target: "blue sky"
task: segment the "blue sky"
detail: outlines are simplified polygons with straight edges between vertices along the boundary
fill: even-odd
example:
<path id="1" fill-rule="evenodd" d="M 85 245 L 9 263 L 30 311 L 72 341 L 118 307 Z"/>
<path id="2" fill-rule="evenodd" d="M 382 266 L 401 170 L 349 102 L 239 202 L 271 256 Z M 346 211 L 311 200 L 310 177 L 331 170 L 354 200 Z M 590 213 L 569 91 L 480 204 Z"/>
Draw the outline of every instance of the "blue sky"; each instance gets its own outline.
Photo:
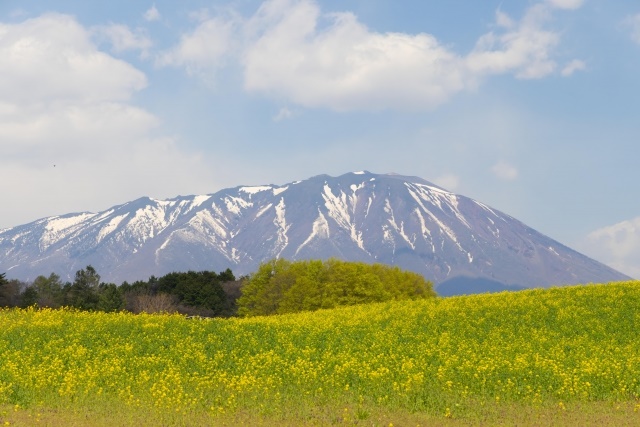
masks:
<path id="1" fill-rule="evenodd" d="M 640 4 L 636 1 L 574 0 L 505 1 L 280 0 L 87 2 L 79 0 L 5 0 L 0 3 L 0 228 L 23 224 L 45 216 L 82 211 L 97 211 L 143 196 L 165 198 L 188 194 L 203 194 L 238 185 L 282 184 L 324 173 L 334 175 L 360 170 L 418 176 L 500 209 L 553 238 L 640 279 L 640 197 L 638 173 L 640 122 L 637 117 L 640 97 Z"/>

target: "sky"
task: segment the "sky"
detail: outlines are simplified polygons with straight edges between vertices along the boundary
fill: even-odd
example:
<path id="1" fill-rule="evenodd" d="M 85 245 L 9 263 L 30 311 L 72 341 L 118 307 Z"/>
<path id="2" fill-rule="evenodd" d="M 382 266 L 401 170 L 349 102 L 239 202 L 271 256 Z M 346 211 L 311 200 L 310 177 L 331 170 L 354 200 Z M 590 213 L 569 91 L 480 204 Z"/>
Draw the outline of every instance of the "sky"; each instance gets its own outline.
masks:
<path id="1" fill-rule="evenodd" d="M 44 217 L 82 211 L 97 212 L 140 197 L 171 198 L 179 195 L 206 194 L 237 185 L 280 185 L 322 174 L 336 176 L 357 170 L 417 176 L 501 210 L 554 239 L 636 278 L 640 278 L 640 118 L 640 4 L 635 0 L 483 0 L 209 0 L 166 1 L 4 0 L 0 2 L 0 230 Z"/>

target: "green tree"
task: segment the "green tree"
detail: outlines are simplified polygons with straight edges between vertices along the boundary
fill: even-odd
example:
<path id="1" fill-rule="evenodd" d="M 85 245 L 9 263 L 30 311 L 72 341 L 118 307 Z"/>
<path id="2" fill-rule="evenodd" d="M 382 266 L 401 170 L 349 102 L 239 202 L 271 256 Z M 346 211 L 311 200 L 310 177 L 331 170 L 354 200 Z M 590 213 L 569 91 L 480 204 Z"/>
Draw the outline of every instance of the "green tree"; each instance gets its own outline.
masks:
<path id="1" fill-rule="evenodd" d="M 154 286 L 152 294 L 165 293 L 176 297 L 180 305 L 179 311 L 185 314 L 196 314 L 210 316 L 221 315 L 227 308 L 226 295 L 221 284 L 222 279 L 236 279 L 228 268 L 227 271 L 217 274 L 214 272 L 208 271 L 194 272 L 196 271 L 180 272 L 173 272 L 157 279 L 156 287 Z"/>
<path id="2" fill-rule="evenodd" d="M 93 267 L 90 265 L 83 269 L 76 271 L 74 282 L 68 287 L 66 298 L 66 303 L 71 306 L 84 310 L 91 310 L 96 309 L 99 300 L 98 289 L 100 282 L 100 276 Z"/>
<path id="3" fill-rule="evenodd" d="M 6 273 L 0 273 L 0 307 L 5 307 L 10 306 L 11 299 L 10 294 L 9 286 L 9 282 L 6 278 Z"/>
<path id="4" fill-rule="evenodd" d="M 283 296 L 286 291 L 283 287 L 286 283 L 286 273 L 291 266 L 291 262 L 284 259 L 278 259 L 262 263 L 254 274 L 250 275 L 241 288 L 242 292 L 241 297 L 237 300 L 238 308 L 238 314 L 242 316 L 257 315 L 264 315 L 276 313 Z"/>
<path id="5" fill-rule="evenodd" d="M 432 284 L 417 273 L 403 271 L 398 268 L 379 264 L 372 265 L 360 262 L 346 262 L 335 259 L 324 261 L 314 260 L 292 262 L 282 259 L 262 263 L 256 272 L 248 277 L 241 288 L 242 294 L 237 301 L 239 315 L 243 316 L 264 315 L 334 307 L 398 299 L 410 299 L 436 297 Z"/>
<path id="6" fill-rule="evenodd" d="M 18 280 L 14 279 L 10 280 L 6 279 L 6 273 L 2 273 L 0 276 L 0 307 L 14 307 L 20 305 L 21 297 L 21 289 L 25 288 L 26 284 Z"/>
<path id="7" fill-rule="evenodd" d="M 24 308 L 32 306 L 37 305 L 38 299 L 38 292 L 36 288 L 32 285 L 26 287 L 24 291 L 21 295 L 21 301 L 20 306 Z"/>
<path id="8" fill-rule="evenodd" d="M 122 293 L 116 285 L 112 283 L 106 284 L 103 283 L 99 285 L 98 300 L 96 306 L 97 310 L 108 312 L 120 311 L 120 310 L 124 309 L 125 301 Z"/>
<path id="9" fill-rule="evenodd" d="M 52 273 L 47 277 L 40 275 L 34 281 L 32 285 L 37 292 L 37 305 L 41 307 L 45 307 L 58 308 L 63 304 L 62 285 L 60 281 L 60 276 L 54 273 Z"/>

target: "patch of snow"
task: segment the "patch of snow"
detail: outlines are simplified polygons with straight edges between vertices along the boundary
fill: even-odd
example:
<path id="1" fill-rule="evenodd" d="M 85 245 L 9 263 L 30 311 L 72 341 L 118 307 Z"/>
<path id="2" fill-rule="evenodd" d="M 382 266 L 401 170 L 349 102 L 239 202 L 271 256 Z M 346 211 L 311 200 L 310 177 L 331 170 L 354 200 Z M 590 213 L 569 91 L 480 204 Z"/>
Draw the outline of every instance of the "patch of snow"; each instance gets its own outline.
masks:
<path id="1" fill-rule="evenodd" d="M 482 203 L 475 200 L 473 200 L 474 203 L 479 206 L 483 209 L 490 213 L 495 217 L 500 218 L 500 217 L 496 212 L 486 205 Z M 490 218 L 486 218 L 488 219 L 493 223 Z"/>
<path id="2" fill-rule="evenodd" d="M 359 189 L 364 188 L 365 183 L 362 183 L 358 185 L 352 184 L 350 187 L 354 194 L 355 193 L 359 190 Z"/>
<path id="3" fill-rule="evenodd" d="M 414 190 L 419 194 L 422 199 L 438 206 L 441 211 L 446 212 L 443 208 L 443 202 L 450 209 L 458 220 L 464 224 L 467 228 L 471 229 L 471 226 L 461 213 L 458 207 L 458 197 L 453 193 L 427 185 L 404 182 L 405 185 L 409 191 Z"/>
<path id="4" fill-rule="evenodd" d="M 365 218 L 368 217 L 369 212 L 373 201 L 373 198 L 370 196 L 368 200 L 367 209 L 366 208 Z"/>
<path id="5" fill-rule="evenodd" d="M 393 252 L 395 253 L 395 241 L 391 232 L 388 225 L 383 225 L 382 230 L 383 228 L 383 241 L 393 244 L 394 248 Z"/>
<path id="6" fill-rule="evenodd" d="M 277 257 L 279 257 L 282 252 L 288 244 L 288 239 L 287 232 L 290 227 L 286 222 L 286 208 L 283 197 L 280 201 L 275 207 L 276 215 L 273 222 L 278 228 L 278 238 L 277 243 L 279 250 Z"/>
<path id="7" fill-rule="evenodd" d="M 96 238 L 96 243 L 98 243 L 104 239 L 108 235 L 112 233 L 122 221 L 122 220 L 128 216 L 128 212 L 127 214 L 120 215 L 113 218 L 105 225 L 101 228 Z"/>
<path id="8" fill-rule="evenodd" d="M 467 255 L 468 257 L 469 263 L 472 263 L 473 261 L 473 256 L 468 252 L 467 251 Z"/>
<path id="9" fill-rule="evenodd" d="M 355 225 L 352 221 L 350 213 L 355 211 L 355 206 L 357 201 L 357 197 L 349 197 L 349 204 L 346 195 L 342 190 L 339 197 L 334 195 L 330 187 L 325 182 L 324 189 L 324 194 L 321 195 L 325 201 L 325 206 L 328 210 L 329 216 L 342 228 L 349 231 L 351 239 L 362 249 L 365 250 L 362 238 L 362 232 L 358 232 Z"/>
<path id="10" fill-rule="evenodd" d="M 200 206 L 211 198 L 211 196 L 209 195 L 200 195 L 194 197 L 192 202 L 191 204 L 191 208 L 195 208 Z"/>
<path id="11" fill-rule="evenodd" d="M 414 199 L 422 209 L 424 213 L 426 213 L 432 221 L 436 223 L 439 227 L 441 232 L 447 235 L 451 241 L 453 241 L 460 251 L 465 252 L 458 241 L 455 234 L 446 224 L 439 220 L 435 214 L 425 207 L 422 200 L 412 189 L 408 188 L 408 192 Z M 442 244 L 443 247 L 444 240 Z"/>
<path id="12" fill-rule="evenodd" d="M 329 216 L 335 220 L 341 228 L 351 229 L 351 218 L 349 212 L 349 208 L 347 204 L 345 192 L 341 192 L 341 197 L 334 195 L 330 187 L 325 182 L 324 189 L 322 196 L 325 201 L 325 205 L 328 210 Z"/>
<path id="13" fill-rule="evenodd" d="M 433 243 L 433 239 L 431 237 L 431 231 L 427 228 L 425 219 L 421 212 L 419 208 L 416 207 L 414 211 L 418 218 L 420 223 L 421 229 L 422 234 L 424 239 L 427 240 L 427 236 L 429 237 L 429 241 L 431 245 L 432 251 L 434 254 L 435 252 L 435 247 Z"/>
<path id="14" fill-rule="evenodd" d="M 284 186 L 286 187 L 277 188 L 273 188 L 273 195 L 276 196 L 277 196 L 288 189 L 290 187 L 288 186 Z"/>
<path id="15" fill-rule="evenodd" d="M 207 211 L 200 211 L 188 222 L 192 226 L 198 226 L 202 231 L 209 230 L 207 234 L 211 235 L 211 232 L 222 239 L 228 239 L 228 231 L 221 222 L 219 218 L 215 218 Z"/>
<path id="16" fill-rule="evenodd" d="M 84 213 L 65 218 L 59 217 L 53 217 L 49 219 L 45 228 L 46 232 L 57 234 L 58 233 L 96 216 L 96 214 L 92 213 Z"/>
<path id="17" fill-rule="evenodd" d="M 224 215 L 221 209 L 217 206 L 215 202 L 213 202 L 211 207 L 214 212 L 220 217 L 224 217 Z"/>
<path id="18" fill-rule="evenodd" d="M 230 196 L 224 197 L 224 201 L 228 211 L 236 215 L 240 215 L 242 210 L 247 208 L 253 206 L 254 203 L 248 202 L 241 198 Z"/>
<path id="19" fill-rule="evenodd" d="M 175 233 L 180 230 L 172 231 L 159 248 L 155 250 L 155 259 L 156 265 L 159 265 L 159 258 L 160 252 L 164 250 L 170 243 L 174 233 Z M 135 250 L 134 248 L 134 253 L 137 252 L 136 248 Z"/>
<path id="20" fill-rule="evenodd" d="M 548 249 L 549 251 L 558 256 L 559 256 L 559 255 L 555 249 L 553 247 L 549 246 Z"/>
<path id="21" fill-rule="evenodd" d="M 257 218 L 261 216 L 273 206 L 272 202 L 271 204 L 270 202 L 269 204 L 262 208 L 257 212 L 256 217 Z"/>
<path id="22" fill-rule="evenodd" d="M 315 238 L 330 238 L 330 231 L 328 222 L 326 218 L 318 208 L 318 216 L 314 222 L 312 226 L 312 232 L 308 237 L 297 249 L 295 254 L 297 255 L 300 250 L 305 246 L 311 242 Z"/>
<path id="23" fill-rule="evenodd" d="M 142 242 L 146 241 L 148 238 L 152 238 L 161 233 L 164 229 L 168 227 L 169 223 L 166 218 L 166 212 L 165 208 L 168 204 L 164 203 L 159 206 L 147 206 L 136 211 L 135 215 L 129 223 L 133 228 L 134 232 L 133 234 Z"/>
<path id="24" fill-rule="evenodd" d="M 39 242 L 40 250 L 44 250 L 50 246 L 68 237 L 85 223 L 95 217 L 98 214 L 90 213 L 82 213 L 71 217 L 63 218 L 58 216 L 46 219 L 46 224 Z M 18 239 L 28 233 L 21 233 L 12 238 L 13 244 Z"/>
<path id="25" fill-rule="evenodd" d="M 240 261 L 240 257 L 236 248 L 232 248 L 231 251 L 231 260 L 232 260 L 237 263 L 241 262 Z"/>
<path id="26" fill-rule="evenodd" d="M 401 222 L 399 226 L 396 222 L 393 210 L 390 204 L 389 199 L 385 199 L 385 204 L 384 211 L 391 216 L 387 220 L 396 232 L 409 244 L 411 248 L 415 250 L 415 235 L 413 241 L 411 241 L 404 231 L 404 222 Z"/>
<path id="27" fill-rule="evenodd" d="M 241 187 L 238 191 L 243 192 L 250 194 L 255 194 L 259 192 L 271 190 L 273 188 L 270 186 L 252 186 L 248 187 Z"/>
<path id="28" fill-rule="evenodd" d="M 357 175 L 361 175 L 367 173 L 364 171 L 356 171 L 358 172 L 353 172 L 353 174 Z"/>

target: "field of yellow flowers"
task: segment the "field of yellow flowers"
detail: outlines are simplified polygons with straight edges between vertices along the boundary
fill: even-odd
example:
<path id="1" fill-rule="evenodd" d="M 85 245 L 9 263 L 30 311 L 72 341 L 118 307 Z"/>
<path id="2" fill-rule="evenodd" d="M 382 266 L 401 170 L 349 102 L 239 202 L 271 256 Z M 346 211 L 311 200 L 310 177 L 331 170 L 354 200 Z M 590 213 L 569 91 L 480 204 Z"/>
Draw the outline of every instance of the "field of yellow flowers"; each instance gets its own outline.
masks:
<path id="1" fill-rule="evenodd" d="M 268 419 L 313 420 L 318 408 L 342 408 L 350 414 L 333 414 L 331 420 L 365 420 L 379 408 L 446 418 L 473 417 L 481 408 L 499 404 L 526 406 L 551 405 L 557 408 L 592 402 L 622 402 L 640 412 L 640 281 L 414 301 L 391 302 L 288 315 L 239 319 L 188 319 L 178 315 L 144 315 L 95 313 L 66 310 L 0 309 L 0 404 L 4 408 L 41 408 L 64 411 L 97 408 L 116 408 L 118 413 L 147 411 L 170 422 L 189 418 L 216 420 L 240 413 Z"/>

